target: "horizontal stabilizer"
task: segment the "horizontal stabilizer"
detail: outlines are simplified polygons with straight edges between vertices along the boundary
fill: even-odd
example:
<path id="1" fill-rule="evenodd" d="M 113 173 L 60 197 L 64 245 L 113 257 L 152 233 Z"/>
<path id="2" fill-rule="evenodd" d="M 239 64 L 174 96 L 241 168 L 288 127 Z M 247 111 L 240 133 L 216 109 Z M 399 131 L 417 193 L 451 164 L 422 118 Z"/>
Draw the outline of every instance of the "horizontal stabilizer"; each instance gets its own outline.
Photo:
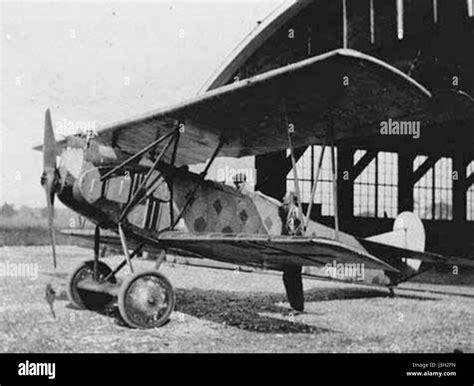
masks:
<path id="1" fill-rule="evenodd" d="M 400 263 L 395 262 L 401 260 L 415 270 L 418 270 L 422 262 L 437 264 L 454 265 L 474 267 L 474 259 L 462 257 L 446 256 L 439 254 L 429 252 L 425 252 L 425 234 L 424 227 L 420 219 L 414 214 L 410 212 L 403 212 L 395 219 L 393 231 L 377 235 L 371 237 L 358 239 L 361 243 L 370 253 L 380 257 L 394 265 L 400 267 Z"/>
<path id="2" fill-rule="evenodd" d="M 400 213 L 394 221 L 393 231 L 366 238 L 368 240 L 377 243 L 395 247 L 401 249 L 422 252 L 425 250 L 425 242 L 426 238 L 423 224 L 419 218 L 413 213 L 409 211 Z M 418 270 L 421 265 L 421 261 L 408 258 L 408 256 L 402 256 L 407 258 L 406 264 L 415 270 Z"/>

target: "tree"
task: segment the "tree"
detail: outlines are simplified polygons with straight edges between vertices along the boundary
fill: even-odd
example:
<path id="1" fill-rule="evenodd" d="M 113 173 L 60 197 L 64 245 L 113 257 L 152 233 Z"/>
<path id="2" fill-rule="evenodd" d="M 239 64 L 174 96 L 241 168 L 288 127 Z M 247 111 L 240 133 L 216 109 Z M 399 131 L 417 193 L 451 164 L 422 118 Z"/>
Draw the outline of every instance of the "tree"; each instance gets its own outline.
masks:
<path id="1" fill-rule="evenodd" d="M 14 206 L 9 204 L 5 202 L 0 208 L 0 215 L 6 217 L 11 217 L 15 215 L 16 213 L 16 209 L 15 211 Z"/>

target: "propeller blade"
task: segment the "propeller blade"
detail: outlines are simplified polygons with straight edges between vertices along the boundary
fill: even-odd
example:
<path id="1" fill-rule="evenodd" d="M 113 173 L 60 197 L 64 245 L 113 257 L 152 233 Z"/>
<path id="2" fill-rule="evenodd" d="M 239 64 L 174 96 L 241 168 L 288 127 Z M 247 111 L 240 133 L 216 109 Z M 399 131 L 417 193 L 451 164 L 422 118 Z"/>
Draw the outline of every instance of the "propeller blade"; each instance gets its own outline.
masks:
<path id="1" fill-rule="evenodd" d="M 53 129 L 50 111 L 48 108 L 45 115 L 44 139 L 43 148 L 43 174 L 41 180 L 41 182 L 45 190 L 48 213 L 48 225 L 50 236 L 52 249 L 53 263 L 54 269 L 57 266 L 56 261 L 55 235 L 54 222 L 54 209 L 55 187 L 57 181 L 56 158 L 56 142 Z"/>
<path id="2" fill-rule="evenodd" d="M 54 216 L 54 192 L 50 192 L 46 191 L 46 195 L 48 210 L 48 226 L 50 235 L 52 250 L 53 262 L 53 266 L 56 270 L 57 264 L 56 256 L 55 239 Z"/>
<path id="3" fill-rule="evenodd" d="M 43 145 L 43 165 L 44 171 L 49 170 L 54 170 L 56 167 L 56 142 L 52 124 L 50 111 L 49 108 L 46 112 L 45 117 L 44 138 Z"/>

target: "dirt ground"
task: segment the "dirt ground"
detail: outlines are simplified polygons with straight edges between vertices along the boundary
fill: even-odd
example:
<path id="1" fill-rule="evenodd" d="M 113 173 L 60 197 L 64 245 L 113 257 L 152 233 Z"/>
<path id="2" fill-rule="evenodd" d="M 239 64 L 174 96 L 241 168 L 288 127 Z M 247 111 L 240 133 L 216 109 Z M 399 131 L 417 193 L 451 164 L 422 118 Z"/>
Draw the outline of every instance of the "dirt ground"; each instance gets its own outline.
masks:
<path id="1" fill-rule="evenodd" d="M 151 330 L 135 330 L 124 326 L 117 317 L 74 309 L 67 300 L 65 288 L 68 273 L 82 261 L 91 258 L 91 251 L 80 247 L 60 246 L 57 251 L 60 258 L 58 269 L 53 271 L 49 247 L 0 247 L 0 265 L 11 268 L 11 263 L 29 263 L 38 268 L 38 275 L 13 276 L 9 273 L 0 278 L 0 352 L 451 352 L 456 349 L 466 352 L 474 352 L 474 287 L 418 284 L 405 285 L 403 290 L 397 290 L 397 297 L 391 299 L 384 289 L 305 279 L 306 313 L 292 317 L 288 316 L 289 310 L 281 278 L 278 274 L 244 273 L 165 263 L 160 270 L 173 282 L 177 295 L 177 305 L 169 323 L 160 328 Z M 46 283 L 51 283 L 59 296 L 54 305 L 55 319 L 45 299 Z M 117 255 L 103 260 L 114 267 L 121 260 Z M 152 268 L 152 263 L 141 261 L 137 264 L 138 269 Z"/>

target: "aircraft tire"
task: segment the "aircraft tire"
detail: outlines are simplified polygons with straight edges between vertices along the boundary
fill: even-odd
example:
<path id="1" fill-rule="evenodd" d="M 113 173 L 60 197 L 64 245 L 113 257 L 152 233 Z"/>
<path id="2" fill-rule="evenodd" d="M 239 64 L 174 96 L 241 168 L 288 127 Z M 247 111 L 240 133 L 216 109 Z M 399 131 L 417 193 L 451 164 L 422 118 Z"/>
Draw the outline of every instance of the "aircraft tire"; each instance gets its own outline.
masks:
<path id="1" fill-rule="evenodd" d="M 69 301 L 77 308 L 82 309 L 86 309 L 100 312 L 104 310 L 108 305 L 114 301 L 114 297 L 110 294 L 93 292 L 77 288 L 77 283 L 81 280 L 93 277 L 94 260 L 90 260 L 82 263 L 70 274 L 67 287 L 67 293 Z M 112 272 L 111 268 L 106 264 L 100 261 L 99 262 L 98 267 L 99 279 L 103 279 Z M 108 282 L 116 284 L 116 278 L 113 276 L 108 279 Z"/>
<path id="2" fill-rule="evenodd" d="M 144 329 L 162 327 L 169 319 L 169 317 L 175 306 L 175 292 L 169 280 L 163 275 L 156 271 L 145 271 L 129 276 L 121 285 L 118 296 L 118 303 L 120 315 L 127 325 L 134 328 Z"/>

